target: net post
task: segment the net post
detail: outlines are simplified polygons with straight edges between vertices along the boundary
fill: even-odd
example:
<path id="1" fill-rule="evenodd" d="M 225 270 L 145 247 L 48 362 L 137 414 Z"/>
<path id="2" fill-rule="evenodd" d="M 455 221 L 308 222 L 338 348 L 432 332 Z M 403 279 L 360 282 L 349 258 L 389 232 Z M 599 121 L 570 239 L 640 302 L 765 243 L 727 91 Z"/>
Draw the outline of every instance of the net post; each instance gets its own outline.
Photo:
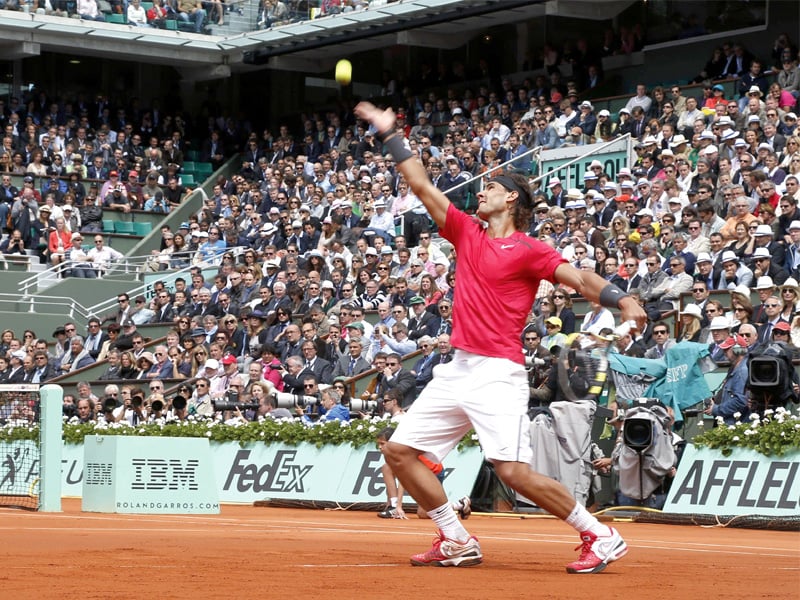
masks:
<path id="1" fill-rule="evenodd" d="M 40 387 L 40 481 L 39 510 L 45 512 L 61 512 L 62 425 L 62 419 L 63 387 L 52 384 Z"/>

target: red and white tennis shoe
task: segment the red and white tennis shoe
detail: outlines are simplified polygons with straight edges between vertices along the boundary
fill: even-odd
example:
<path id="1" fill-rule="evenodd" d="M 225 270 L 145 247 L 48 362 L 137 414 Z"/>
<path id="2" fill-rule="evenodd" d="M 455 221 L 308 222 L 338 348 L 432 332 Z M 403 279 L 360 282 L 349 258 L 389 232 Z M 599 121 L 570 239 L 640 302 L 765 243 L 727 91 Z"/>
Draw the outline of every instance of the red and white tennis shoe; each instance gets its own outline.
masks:
<path id="1" fill-rule="evenodd" d="M 566 566 L 567 572 L 573 574 L 588 574 L 597 573 L 605 569 L 608 564 L 623 557 L 628 551 L 627 545 L 617 530 L 609 527 L 610 534 L 602 536 L 598 536 L 588 531 L 581 533 L 582 543 L 577 547 L 581 552 L 579 558 Z"/>
<path id="2" fill-rule="evenodd" d="M 477 539 L 473 536 L 463 543 L 448 539 L 444 535 L 440 529 L 434 539 L 432 548 L 425 553 L 413 555 L 410 560 L 413 566 L 471 566 L 480 564 L 482 560 L 482 553 Z"/>

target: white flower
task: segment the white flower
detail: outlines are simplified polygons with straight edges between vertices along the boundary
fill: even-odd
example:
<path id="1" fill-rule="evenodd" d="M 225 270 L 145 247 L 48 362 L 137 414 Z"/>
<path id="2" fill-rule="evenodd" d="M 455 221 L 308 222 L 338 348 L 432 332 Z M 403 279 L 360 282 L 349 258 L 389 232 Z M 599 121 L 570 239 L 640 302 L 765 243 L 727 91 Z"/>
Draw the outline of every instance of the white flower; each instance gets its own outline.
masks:
<path id="1" fill-rule="evenodd" d="M 752 421 L 756 421 L 760 420 L 760 417 L 758 413 L 752 413 L 749 415 L 749 419 Z"/>
<path id="2" fill-rule="evenodd" d="M 732 441 L 736 442 L 740 441 L 740 440 L 739 436 L 734 436 L 732 439 Z"/>
<path id="3" fill-rule="evenodd" d="M 748 429 L 744 431 L 744 435 L 748 436 L 757 435 L 757 432 L 751 429 Z"/>
<path id="4" fill-rule="evenodd" d="M 206 437 L 210 438 L 212 436 L 212 432 L 211 431 L 207 431 L 205 435 L 206 435 Z"/>
<path id="5" fill-rule="evenodd" d="M 763 411 L 764 418 L 765 417 L 770 416 L 775 413 L 774 412 L 773 409 L 767 409 Z"/>
<path id="6" fill-rule="evenodd" d="M 715 419 L 717 424 L 719 425 L 723 425 L 724 423 L 724 418 L 721 416 L 716 416 Z"/>
<path id="7" fill-rule="evenodd" d="M 739 419 L 741 417 L 741 413 L 737 411 L 738 412 L 733 413 L 733 417 L 736 419 Z"/>
<path id="8" fill-rule="evenodd" d="M 703 421 L 702 419 L 697 422 L 697 427 L 701 429 L 704 428 L 704 419 Z"/>

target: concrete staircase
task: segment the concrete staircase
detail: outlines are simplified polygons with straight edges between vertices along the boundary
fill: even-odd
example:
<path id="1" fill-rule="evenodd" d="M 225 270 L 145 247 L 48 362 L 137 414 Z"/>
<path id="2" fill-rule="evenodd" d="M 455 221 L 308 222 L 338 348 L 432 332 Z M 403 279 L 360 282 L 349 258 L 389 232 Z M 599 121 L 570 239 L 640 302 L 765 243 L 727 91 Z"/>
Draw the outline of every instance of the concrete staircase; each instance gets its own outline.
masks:
<path id="1" fill-rule="evenodd" d="M 244 0 L 241 2 L 235 3 L 227 2 L 225 5 L 235 7 L 231 13 L 226 10 L 224 17 L 224 25 L 217 25 L 215 21 L 208 24 L 211 34 L 217 36 L 232 36 L 257 30 L 258 10 L 258 4 L 257 0 Z"/>

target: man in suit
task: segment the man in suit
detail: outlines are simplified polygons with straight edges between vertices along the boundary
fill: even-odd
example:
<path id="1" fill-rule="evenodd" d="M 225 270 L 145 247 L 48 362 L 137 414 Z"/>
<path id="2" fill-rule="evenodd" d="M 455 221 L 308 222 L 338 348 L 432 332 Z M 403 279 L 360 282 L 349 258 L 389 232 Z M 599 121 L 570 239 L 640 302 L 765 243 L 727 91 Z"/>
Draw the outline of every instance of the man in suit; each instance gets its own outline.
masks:
<path id="1" fill-rule="evenodd" d="M 644 349 L 638 341 L 634 340 L 629 331 L 619 337 L 616 342 L 617 348 L 621 355 L 630 357 L 643 358 L 645 353 Z"/>
<path id="2" fill-rule="evenodd" d="M 33 356 L 34 366 L 33 372 L 30 379 L 30 383 L 43 383 L 59 375 L 55 368 L 50 362 L 46 351 L 40 350 L 36 350 Z"/>
<path id="3" fill-rule="evenodd" d="M 333 371 L 330 362 L 317 356 L 317 351 L 316 344 L 311 340 L 304 340 L 301 345 L 301 350 L 304 361 L 304 371 L 313 373 L 319 383 L 326 384 L 331 384 L 333 381 Z"/>
<path id="4" fill-rule="evenodd" d="M 416 392 L 418 396 L 431 380 L 433 376 L 433 369 L 435 356 L 433 352 L 436 347 L 434 339 L 429 336 L 423 336 L 417 340 L 418 348 L 422 350 L 422 356 L 416 361 L 411 372 L 414 374 L 416 381 Z"/>
<path id="5" fill-rule="evenodd" d="M 667 325 L 662 322 L 655 322 L 653 329 L 653 339 L 655 340 L 655 344 L 644 353 L 644 358 L 653 359 L 658 359 L 664 357 L 668 349 L 675 345 L 676 343 L 674 338 L 669 337 L 669 329 Z"/>
<path id="6" fill-rule="evenodd" d="M 174 320 L 175 314 L 171 302 L 171 298 L 169 292 L 163 289 L 158 292 L 156 299 L 156 307 L 155 314 L 151 322 L 156 323 L 170 323 Z"/>
<path id="7" fill-rule="evenodd" d="M 199 302 L 194 311 L 193 316 L 204 316 L 209 315 L 217 317 L 222 316 L 223 312 L 216 303 L 211 302 L 211 290 L 205 287 L 198 291 L 198 298 Z"/>
<path id="8" fill-rule="evenodd" d="M 108 335 L 102 331 L 100 321 L 97 317 L 92 317 L 88 320 L 87 329 L 87 336 L 85 342 L 85 347 L 92 358 L 96 360 L 106 340 L 108 340 Z"/>
<path id="9" fill-rule="evenodd" d="M 414 314 L 409 320 L 408 327 L 408 335 L 410 339 L 415 341 L 425 335 L 433 337 L 436 335 L 435 327 L 436 325 L 436 318 L 431 313 L 427 312 L 424 299 L 419 296 L 414 296 L 409 303 Z"/>
<path id="10" fill-rule="evenodd" d="M 386 390 L 396 389 L 402 399 L 401 404 L 402 408 L 407 410 L 413 403 L 416 398 L 416 378 L 411 372 L 403 369 L 400 355 L 396 353 L 389 353 L 386 358 L 386 366 L 383 372 L 383 382 Z"/>
<path id="11" fill-rule="evenodd" d="M 563 208 L 566 202 L 566 196 L 561 181 L 557 178 L 552 178 L 548 184 L 551 194 L 548 200 L 548 205 Z"/>
<path id="12" fill-rule="evenodd" d="M 364 342 L 362 339 L 351 339 L 347 345 L 348 353 L 343 355 L 337 360 L 332 373 L 334 379 L 337 377 L 352 377 L 369 370 L 371 366 L 369 362 L 362 357 L 363 352 Z"/>
<path id="13" fill-rule="evenodd" d="M 621 288 L 619 289 L 625 289 L 628 282 L 618 274 L 618 262 L 616 256 L 612 254 L 609 258 L 607 258 L 604 264 L 604 269 L 603 278 L 609 282 Z M 626 259 L 633 262 L 633 258 Z"/>
<path id="14" fill-rule="evenodd" d="M 719 346 L 730 336 L 730 324 L 727 318 L 723 316 L 716 316 L 711 321 L 709 328 L 713 340 L 709 347 L 710 358 L 716 363 L 727 362 L 724 349 Z"/>
<path id="15" fill-rule="evenodd" d="M 769 344 L 772 340 L 772 331 L 775 325 L 779 322 L 786 321 L 781 317 L 782 303 L 778 297 L 773 295 L 766 299 L 763 304 L 765 311 L 766 322 L 758 328 L 758 344 Z"/>
<path id="16" fill-rule="evenodd" d="M 638 288 L 641 282 L 642 277 L 638 274 L 639 262 L 635 257 L 630 256 L 625 258 L 623 264 L 626 275 L 625 284 L 621 287 L 624 291 L 629 292 Z"/>

